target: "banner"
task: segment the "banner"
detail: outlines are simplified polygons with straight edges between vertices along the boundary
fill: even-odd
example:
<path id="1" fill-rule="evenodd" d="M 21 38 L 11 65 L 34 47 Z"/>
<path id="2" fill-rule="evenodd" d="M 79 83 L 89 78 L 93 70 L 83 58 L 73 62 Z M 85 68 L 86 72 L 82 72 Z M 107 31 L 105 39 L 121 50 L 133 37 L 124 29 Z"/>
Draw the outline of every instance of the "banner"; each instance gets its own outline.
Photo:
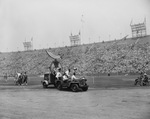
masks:
<path id="1" fill-rule="evenodd" d="M 51 58 L 56 59 L 60 59 L 62 58 L 58 55 L 55 55 L 51 52 L 46 50 L 46 52 Z"/>

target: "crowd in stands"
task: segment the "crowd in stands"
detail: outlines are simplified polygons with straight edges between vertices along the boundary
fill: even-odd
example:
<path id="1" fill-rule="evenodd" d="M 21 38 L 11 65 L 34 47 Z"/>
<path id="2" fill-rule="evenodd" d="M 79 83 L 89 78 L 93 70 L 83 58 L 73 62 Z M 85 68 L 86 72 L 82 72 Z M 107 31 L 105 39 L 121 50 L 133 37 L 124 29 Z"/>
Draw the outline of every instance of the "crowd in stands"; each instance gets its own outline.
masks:
<path id="1" fill-rule="evenodd" d="M 71 68 L 75 67 L 77 68 L 79 73 L 91 74 L 102 73 L 107 73 L 109 72 L 114 73 L 118 72 L 121 73 L 126 73 L 135 72 L 135 73 L 142 69 L 147 71 L 150 70 L 150 42 L 149 44 L 150 37 L 148 36 L 147 41 L 142 42 L 142 37 L 139 42 L 133 46 L 133 45 L 136 41 L 135 39 L 123 40 L 117 40 L 109 42 L 102 42 L 90 44 L 86 44 L 78 46 L 69 46 L 65 47 L 57 48 L 46 49 L 57 55 L 60 55 L 62 59 L 60 61 L 62 67 L 66 69 L 67 67 Z M 26 71 L 28 75 L 40 75 L 50 70 L 48 68 L 53 60 L 53 59 L 48 56 L 45 51 L 45 49 L 41 49 L 43 50 L 24 51 L 7 53 L 1 53 L 0 56 L 0 75 L 3 76 L 6 72 L 9 76 L 13 76 L 17 71 L 22 72 Z"/>

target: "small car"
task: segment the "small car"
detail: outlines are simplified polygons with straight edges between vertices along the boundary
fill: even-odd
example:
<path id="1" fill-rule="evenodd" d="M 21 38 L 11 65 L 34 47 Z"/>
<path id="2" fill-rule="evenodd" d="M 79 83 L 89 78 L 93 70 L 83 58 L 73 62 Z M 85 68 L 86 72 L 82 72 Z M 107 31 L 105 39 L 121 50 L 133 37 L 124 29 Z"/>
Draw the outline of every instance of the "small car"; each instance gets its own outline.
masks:
<path id="1" fill-rule="evenodd" d="M 88 80 L 86 79 L 84 77 L 79 79 L 73 80 L 69 80 L 71 79 L 64 81 L 61 79 L 57 79 L 55 83 L 56 84 L 56 88 L 59 90 L 64 89 L 62 88 L 67 88 L 74 92 L 81 91 L 87 91 L 89 86 L 88 86 L 86 82 Z"/>

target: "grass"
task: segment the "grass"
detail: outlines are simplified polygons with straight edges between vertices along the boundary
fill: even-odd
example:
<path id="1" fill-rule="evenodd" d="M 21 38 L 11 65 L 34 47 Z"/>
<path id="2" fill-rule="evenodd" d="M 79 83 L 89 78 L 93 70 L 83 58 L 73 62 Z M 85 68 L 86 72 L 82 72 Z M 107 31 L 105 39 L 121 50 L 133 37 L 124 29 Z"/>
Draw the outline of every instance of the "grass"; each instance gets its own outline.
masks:
<path id="1" fill-rule="evenodd" d="M 87 80 L 87 85 L 88 83 L 89 87 L 94 88 L 105 88 L 118 87 L 116 88 L 123 87 L 133 87 L 134 81 L 137 76 L 133 75 L 135 76 L 132 76 L 128 75 L 130 76 L 119 75 L 119 76 L 117 75 L 115 76 L 86 76 Z M 32 77 L 29 77 L 28 84 L 29 86 L 34 85 L 41 85 L 41 80 L 43 80 L 43 78 L 41 77 L 36 76 Z M 5 78 L 1 77 L 0 78 L 0 86 L 14 86 L 14 79 L 11 77 L 9 77 L 7 81 L 3 79 Z"/>

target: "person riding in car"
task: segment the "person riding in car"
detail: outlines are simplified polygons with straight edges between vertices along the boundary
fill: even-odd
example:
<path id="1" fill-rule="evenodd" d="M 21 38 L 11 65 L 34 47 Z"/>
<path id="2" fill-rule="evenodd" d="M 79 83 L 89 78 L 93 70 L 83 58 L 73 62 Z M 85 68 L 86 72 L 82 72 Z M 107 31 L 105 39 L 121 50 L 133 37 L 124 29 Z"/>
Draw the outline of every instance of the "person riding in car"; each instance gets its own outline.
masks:
<path id="1" fill-rule="evenodd" d="M 70 77 L 69 79 L 66 73 L 64 73 L 63 76 L 63 81 L 65 82 L 69 81 Z"/>
<path id="2" fill-rule="evenodd" d="M 64 73 L 66 77 L 67 75 L 67 78 L 71 78 L 70 72 L 70 68 L 69 67 L 65 73 Z"/>
<path id="3" fill-rule="evenodd" d="M 56 74 L 56 78 L 60 80 L 61 78 L 62 80 L 62 77 L 61 68 L 58 68 L 58 70 Z"/>
<path id="4" fill-rule="evenodd" d="M 148 77 L 146 73 L 144 73 L 143 82 L 147 82 L 148 81 Z"/>

